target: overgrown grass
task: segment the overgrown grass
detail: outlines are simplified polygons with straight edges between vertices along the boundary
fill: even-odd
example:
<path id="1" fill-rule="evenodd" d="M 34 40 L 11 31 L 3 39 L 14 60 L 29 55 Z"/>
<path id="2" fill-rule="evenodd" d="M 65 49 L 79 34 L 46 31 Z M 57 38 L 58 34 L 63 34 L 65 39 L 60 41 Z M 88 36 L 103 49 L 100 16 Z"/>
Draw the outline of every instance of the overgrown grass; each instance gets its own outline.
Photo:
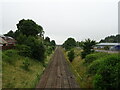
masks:
<path id="1" fill-rule="evenodd" d="M 79 50 L 75 48 L 74 50 L 75 52 L 75 56 L 76 56 L 72 62 L 71 64 L 69 61 L 67 55 L 68 52 L 66 52 L 64 53 L 66 57 L 68 62 L 69 62 L 70 68 L 73 72 L 76 77 L 76 79 L 78 82 L 80 86 L 80 88 L 96 88 L 96 87 L 100 89 L 100 90 L 103 89 L 108 90 L 105 88 L 109 87 L 116 88 L 113 86 L 118 85 L 116 84 L 120 82 L 119 81 L 115 80 L 119 78 L 118 75 L 119 75 L 118 71 L 119 71 L 118 67 L 120 66 L 119 60 L 118 60 L 120 57 L 118 57 L 118 54 L 112 54 L 104 53 L 100 52 L 100 53 L 97 52 L 87 55 L 85 59 L 81 59 L 81 50 Z M 104 80 L 102 79 L 103 77 L 104 79 Z M 106 84 L 104 83 L 105 81 L 106 83 Z"/>
<path id="2" fill-rule="evenodd" d="M 45 68 L 43 64 L 44 63 L 42 63 L 37 60 L 32 59 L 27 57 L 25 57 L 18 55 L 16 50 L 6 50 L 8 51 L 4 51 L 2 55 L 3 60 L 2 61 L 3 72 L 1 73 L 3 74 L 2 77 L 3 81 L 2 82 L 2 87 L 5 88 L 35 88 L 37 83 L 38 83 L 43 72 Z M 47 65 L 48 61 L 49 57 L 45 60 L 47 61 L 46 63 Z"/>
<path id="3" fill-rule="evenodd" d="M 87 68 L 87 67 L 84 63 L 86 62 L 82 59 L 81 59 L 80 55 L 82 50 L 75 48 L 74 49 L 75 53 L 75 57 L 73 61 L 72 62 L 71 64 L 69 60 L 68 61 L 67 53 L 69 53 L 64 51 L 64 54 L 70 66 L 71 71 L 72 71 L 76 78 L 76 80 L 78 83 L 81 89 L 82 88 L 92 88 L 92 82 L 91 84 L 92 80 L 92 77 L 88 77 L 88 74 L 86 74 Z"/>

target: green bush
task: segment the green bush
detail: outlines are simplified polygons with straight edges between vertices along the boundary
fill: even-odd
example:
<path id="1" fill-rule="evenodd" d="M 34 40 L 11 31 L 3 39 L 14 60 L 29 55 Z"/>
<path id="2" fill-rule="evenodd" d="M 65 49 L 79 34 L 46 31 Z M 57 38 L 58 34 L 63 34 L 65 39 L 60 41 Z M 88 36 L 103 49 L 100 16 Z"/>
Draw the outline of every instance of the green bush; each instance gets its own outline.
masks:
<path id="1" fill-rule="evenodd" d="M 3 53 L 2 54 L 2 60 L 3 60 L 10 63 L 11 61 L 9 57 L 10 56 L 8 56 Z"/>
<path id="2" fill-rule="evenodd" d="M 22 67 L 23 69 L 28 71 L 29 69 L 30 61 L 29 63 L 29 58 L 25 58 L 23 62 L 23 66 Z"/>
<path id="3" fill-rule="evenodd" d="M 47 46 L 46 53 L 48 55 L 50 55 L 52 52 L 53 48 L 49 46 L 48 48 Z"/>
<path id="4" fill-rule="evenodd" d="M 81 53 L 81 57 L 84 58 L 89 54 L 94 52 L 93 46 L 97 43 L 93 40 L 88 39 L 83 42 L 82 43 L 83 52 Z"/>
<path id="5" fill-rule="evenodd" d="M 104 48 L 105 50 L 109 50 L 109 46 L 105 46 Z"/>
<path id="6" fill-rule="evenodd" d="M 98 69 L 99 69 L 100 65 L 103 60 L 103 58 L 92 62 L 88 67 L 88 73 L 91 74 L 95 75 L 96 74 Z"/>
<path id="7" fill-rule="evenodd" d="M 90 63 L 102 57 L 105 57 L 106 55 L 110 55 L 109 54 L 101 52 L 97 53 L 90 54 L 85 57 L 85 61 L 86 63 Z"/>
<path id="8" fill-rule="evenodd" d="M 69 38 L 63 43 L 62 47 L 63 46 L 64 49 L 65 47 L 65 50 L 69 51 L 70 50 L 75 47 L 76 47 L 76 43 L 77 44 L 74 38 Z"/>
<path id="9" fill-rule="evenodd" d="M 32 54 L 31 49 L 29 46 L 25 45 L 16 45 L 16 47 L 19 51 L 19 54 L 26 57 L 31 57 Z"/>
<path id="10" fill-rule="evenodd" d="M 72 50 L 68 52 L 68 57 L 70 61 L 71 62 L 72 62 L 75 56 L 74 50 Z"/>
<path id="11" fill-rule="evenodd" d="M 31 57 L 40 61 L 43 61 L 45 56 L 44 57 L 45 52 L 45 48 L 41 40 L 39 40 L 32 36 L 29 36 L 26 41 L 25 45 L 29 46 L 31 49 L 30 48 L 31 53 L 30 51 L 31 55 Z M 28 46 L 27 49 L 29 50 Z"/>
<path id="12" fill-rule="evenodd" d="M 12 50 L 7 50 L 2 53 L 2 59 L 7 62 L 13 64 L 16 59 L 13 58 L 18 57 L 18 52 L 15 50 L 10 49 Z"/>
<path id="13" fill-rule="evenodd" d="M 120 86 L 119 87 L 120 83 L 120 71 L 119 73 L 120 69 L 119 71 L 120 67 L 120 56 L 117 55 L 119 54 L 112 54 L 114 55 L 110 55 L 107 57 L 101 58 L 103 59 L 99 66 L 99 69 L 98 69 L 96 74 L 94 78 L 93 85 L 94 83 L 94 88 L 98 88 L 102 90 L 108 90 L 110 88 L 119 88 Z"/>

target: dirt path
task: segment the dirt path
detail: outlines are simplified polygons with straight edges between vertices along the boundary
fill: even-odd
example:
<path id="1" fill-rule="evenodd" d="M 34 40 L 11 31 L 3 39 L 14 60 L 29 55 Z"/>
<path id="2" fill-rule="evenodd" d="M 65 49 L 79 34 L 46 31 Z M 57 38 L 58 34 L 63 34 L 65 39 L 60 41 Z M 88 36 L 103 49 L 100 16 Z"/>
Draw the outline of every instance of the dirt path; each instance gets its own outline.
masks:
<path id="1" fill-rule="evenodd" d="M 62 51 L 61 51 L 60 47 L 58 47 L 55 52 L 50 63 L 46 69 L 42 77 L 41 78 L 41 79 L 39 83 L 36 88 L 79 88 L 78 84 L 77 84 L 73 75 L 69 69 L 68 64 L 66 61 Z"/>

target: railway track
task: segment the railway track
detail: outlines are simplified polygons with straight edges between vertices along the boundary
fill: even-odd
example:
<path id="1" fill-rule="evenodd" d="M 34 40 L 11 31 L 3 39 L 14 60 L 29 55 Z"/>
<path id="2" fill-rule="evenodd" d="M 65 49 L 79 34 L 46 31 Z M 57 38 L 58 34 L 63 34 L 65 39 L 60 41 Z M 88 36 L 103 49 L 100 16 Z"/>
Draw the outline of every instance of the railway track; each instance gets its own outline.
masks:
<path id="1" fill-rule="evenodd" d="M 44 73 L 41 78 L 37 86 L 35 87 L 38 88 L 44 88 L 42 89 L 47 88 L 70 88 L 68 89 L 73 88 L 79 88 L 79 86 L 76 81 L 74 76 L 70 70 L 67 62 L 65 59 L 63 52 L 62 52 L 60 47 L 59 47 L 56 49 L 51 61 L 48 66 L 45 70 Z"/>

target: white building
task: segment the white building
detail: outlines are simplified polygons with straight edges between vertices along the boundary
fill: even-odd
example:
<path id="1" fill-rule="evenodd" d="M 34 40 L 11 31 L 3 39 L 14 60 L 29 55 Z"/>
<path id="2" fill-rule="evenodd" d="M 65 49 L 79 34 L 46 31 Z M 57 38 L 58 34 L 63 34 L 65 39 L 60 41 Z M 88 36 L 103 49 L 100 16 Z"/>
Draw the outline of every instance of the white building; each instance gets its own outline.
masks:
<path id="1" fill-rule="evenodd" d="M 99 49 L 104 49 L 106 46 L 109 47 L 110 50 L 117 46 L 120 46 L 120 43 L 100 43 L 95 45 L 97 46 L 94 48 Z"/>

